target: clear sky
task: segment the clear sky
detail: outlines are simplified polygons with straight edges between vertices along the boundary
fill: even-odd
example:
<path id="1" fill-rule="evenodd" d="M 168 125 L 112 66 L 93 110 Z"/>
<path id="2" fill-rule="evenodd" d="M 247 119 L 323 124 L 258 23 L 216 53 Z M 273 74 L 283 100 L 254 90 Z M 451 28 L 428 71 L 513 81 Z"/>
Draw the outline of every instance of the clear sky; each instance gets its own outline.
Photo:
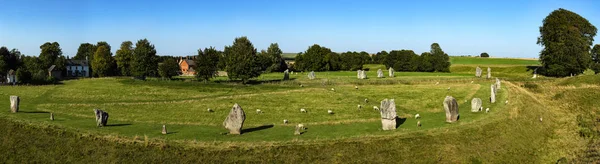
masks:
<path id="1" fill-rule="evenodd" d="M 224 0 L 190 1 L 80 0 L 0 0 L 0 46 L 19 49 L 23 54 L 38 56 L 40 51 L 39 46 L 46 42 L 58 41 L 65 55 L 74 56 L 80 43 L 105 41 L 112 45 L 113 54 L 123 41 L 129 40 L 134 42 L 143 38 L 149 39 L 155 46 L 159 55 L 194 55 L 198 49 L 213 46 L 221 50 L 232 43 L 235 37 L 247 36 L 258 50 L 266 49 L 270 43 L 276 42 L 284 52 L 302 52 L 314 43 L 327 47 L 337 52 L 350 51 L 365 51 L 373 53 L 383 50 L 410 49 L 418 53 L 429 51 L 430 43 L 437 42 L 450 55 L 477 55 L 484 51 L 495 57 L 538 57 L 541 47 L 536 42 L 543 19 L 552 11 L 559 8 L 570 10 L 586 18 L 600 29 L 600 0 L 526 0 L 522 1 L 504 0 L 476 0 L 470 1 L 448 0 L 433 1 L 327 0 L 242 0 L 238 1 Z M 600 37 L 596 36 L 595 44 L 599 43 Z"/>

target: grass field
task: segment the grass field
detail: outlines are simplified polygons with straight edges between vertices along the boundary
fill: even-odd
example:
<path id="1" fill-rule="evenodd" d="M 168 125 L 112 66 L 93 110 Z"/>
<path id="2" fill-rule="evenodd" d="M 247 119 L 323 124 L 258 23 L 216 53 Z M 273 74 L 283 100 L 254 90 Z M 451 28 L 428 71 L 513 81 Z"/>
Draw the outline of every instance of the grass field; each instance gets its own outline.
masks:
<path id="1" fill-rule="evenodd" d="M 385 69 L 380 65 L 365 65 L 369 79 L 356 80 L 356 72 L 316 72 L 316 80 L 309 80 L 304 72 L 291 75 L 291 81 L 280 81 L 283 75 L 279 73 L 264 74 L 246 86 L 220 77 L 209 83 L 199 82 L 190 79 L 167 81 L 158 80 L 138 81 L 125 78 L 99 78 L 64 81 L 62 85 L 36 86 L 0 87 L 0 96 L 19 95 L 21 99 L 21 112 L 14 114 L 8 110 L 0 111 L 0 143 L 0 160 L 10 163 L 55 161 L 60 162 L 91 162 L 101 157 L 108 163 L 162 163 L 166 162 L 189 163 L 384 163 L 550 163 L 564 157 L 572 162 L 593 162 L 599 154 L 593 137 L 597 131 L 595 121 L 599 104 L 594 98 L 600 89 L 598 76 L 590 75 L 562 79 L 546 78 L 530 79 L 531 71 L 528 63 L 511 65 L 497 59 L 482 59 L 477 61 L 464 61 L 451 67 L 451 73 L 396 72 L 396 77 L 376 78 L 376 69 Z M 385 98 L 395 99 L 400 122 L 397 130 L 381 131 L 380 114 L 372 108 Z M 234 103 L 239 103 L 247 114 L 242 136 L 224 135 L 223 121 Z M 479 65 L 492 68 L 493 76 L 503 79 L 502 88 L 498 93 L 497 103 L 489 103 L 490 86 L 495 80 L 474 77 L 474 68 Z M 459 103 L 460 119 L 457 123 L 446 123 L 442 103 L 446 94 L 455 97 Z M 96 107 L 108 112 L 110 116 L 107 127 L 97 128 L 92 111 Z M 490 108 L 491 112 L 470 113 L 470 100 L 475 97 L 482 98 L 484 108 Z M 299 136 L 293 135 L 294 125 L 299 123 L 307 125 L 307 132 Z M 417 127 L 413 115 L 421 114 L 422 127 Z M 160 133 L 162 125 L 166 125 L 170 132 L 167 136 Z M 49 112 L 53 112 L 57 120 L 49 121 Z M 0 106 L 9 106 L 9 101 L 0 101 Z M 305 108 L 309 113 L 300 113 L 299 108 Z M 328 115 L 326 110 L 333 110 L 336 114 Z M 290 124 L 284 124 L 283 119 L 289 120 Z M 206 112 L 209 107 L 215 112 Z M 264 113 L 255 113 L 258 108 Z"/>

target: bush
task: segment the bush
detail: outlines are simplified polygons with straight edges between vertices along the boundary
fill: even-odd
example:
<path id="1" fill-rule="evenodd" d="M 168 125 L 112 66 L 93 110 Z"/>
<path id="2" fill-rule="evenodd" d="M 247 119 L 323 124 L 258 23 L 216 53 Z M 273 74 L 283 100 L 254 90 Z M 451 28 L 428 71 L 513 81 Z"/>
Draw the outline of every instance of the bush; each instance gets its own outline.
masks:
<path id="1" fill-rule="evenodd" d="M 480 54 L 480 57 L 487 57 L 485 58 L 489 57 L 489 54 L 485 52 L 484 52 Z"/>

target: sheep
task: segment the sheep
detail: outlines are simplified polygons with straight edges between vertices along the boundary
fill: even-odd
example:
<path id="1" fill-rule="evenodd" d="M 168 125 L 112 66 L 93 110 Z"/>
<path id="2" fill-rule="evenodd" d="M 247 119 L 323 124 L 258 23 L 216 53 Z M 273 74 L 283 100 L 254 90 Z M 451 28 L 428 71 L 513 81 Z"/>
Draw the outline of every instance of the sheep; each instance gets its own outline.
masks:
<path id="1" fill-rule="evenodd" d="M 506 100 L 505 103 L 505 105 L 508 104 L 508 100 Z"/>
<path id="2" fill-rule="evenodd" d="M 301 111 L 299 112 L 303 113 L 307 113 L 307 111 L 303 108 L 299 110 Z"/>
<path id="3" fill-rule="evenodd" d="M 485 112 L 486 110 L 486 113 L 489 113 L 490 109 L 488 108 L 486 108 Z"/>
<path id="4" fill-rule="evenodd" d="M 420 114 L 416 114 L 415 117 L 415 119 L 420 119 Z"/>
<path id="5" fill-rule="evenodd" d="M 364 102 L 367 103 L 368 103 L 368 99 L 364 99 Z"/>
<path id="6" fill-rule="evenodd" d="M 440 82 L 436 82 L 435 85 L 438 85 L 439 83 Z"/>
<path id="7" fill-rule="evenodd" d="M 450 91 L 450 87 L 448 87 L 447 90 Z"/>
<path id="8" fill-rule="evenodd" d="M 542 122 L 543 120 L 541 116 L 540 115 L 539 121 Z"/>
<path id="9" fill-rule="evenodd" d="M 335 89 L 333 88 L 331 88 L 331 91 L 335 91 Z"/>
<path id="10" fill-rule="evenodd" d="M 361 110 L 362 106 L 360 104 L 357 106 L 359 110 L 360 108 Z"/>
<path id="11" fill-rule="evenodd" d="M 417 123 L 417 127 L 421 127 L 421 122 L 419 120 Z"/>
<path id="12" fill-rule="evenodd" d="M 210 112 L 215 112 L 210 108 L 208 108 L 207 111 Z"/>
<path id="13" fill-rule="evenodd" d="M 263 112 L 259 109 L 257 109 L 256 112 L 258 114 L 262 113 Z"/>
<path id="14" fill-rule="evenodd" d="M 475 83 L 473 82 L 475 81 L 471 81 L 471 84 Z"/>
<path id="15" fill-rule="evenodd" d="M 304 87 L 301 83 L 300 86 L 300 87 Z"/>
<path id="16" fill-rule="evenodd" d="M 354 86 L 355 89 L 358 89 L 358 86 Z"/>
<path id="17" fill-rule="evenodd" d="M 298 124 L 297 127 L 301 130 L 305 130 L 305 126 L 302 124 Z"/>
<path id="18" fill-rule="evenodd" d="M 288 124 L 289 121 L 286 119 L 284 119 L 283 122 L 284 124 Z"/>
<path id="19" fill-rule="evenodd" d="M 328 110 L 328 114 L 333 114 L 333 111 L 332 110 Z"/>
<path id="20" fill-rule="evenodd" d="M 374 111 L 375 110 L 379 110 L 380 109 L 376 106 L 373 106 Z"/>

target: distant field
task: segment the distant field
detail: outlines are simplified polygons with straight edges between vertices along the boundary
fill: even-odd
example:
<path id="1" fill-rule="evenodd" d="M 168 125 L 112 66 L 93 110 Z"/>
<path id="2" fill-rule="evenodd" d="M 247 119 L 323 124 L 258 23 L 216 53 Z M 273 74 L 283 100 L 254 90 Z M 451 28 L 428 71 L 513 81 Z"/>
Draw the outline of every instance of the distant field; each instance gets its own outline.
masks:
<path id="1" fill-rule="evenodd" d="M 491 58 L 469 57 L 459 57 L 451 56 L 449 61 L 453 64 L 477 65 L 491 65 L 489 64 L 498 65 L 540 65 L 539 61 L 537 60 L 526 59 L 506 58 Z"/>

